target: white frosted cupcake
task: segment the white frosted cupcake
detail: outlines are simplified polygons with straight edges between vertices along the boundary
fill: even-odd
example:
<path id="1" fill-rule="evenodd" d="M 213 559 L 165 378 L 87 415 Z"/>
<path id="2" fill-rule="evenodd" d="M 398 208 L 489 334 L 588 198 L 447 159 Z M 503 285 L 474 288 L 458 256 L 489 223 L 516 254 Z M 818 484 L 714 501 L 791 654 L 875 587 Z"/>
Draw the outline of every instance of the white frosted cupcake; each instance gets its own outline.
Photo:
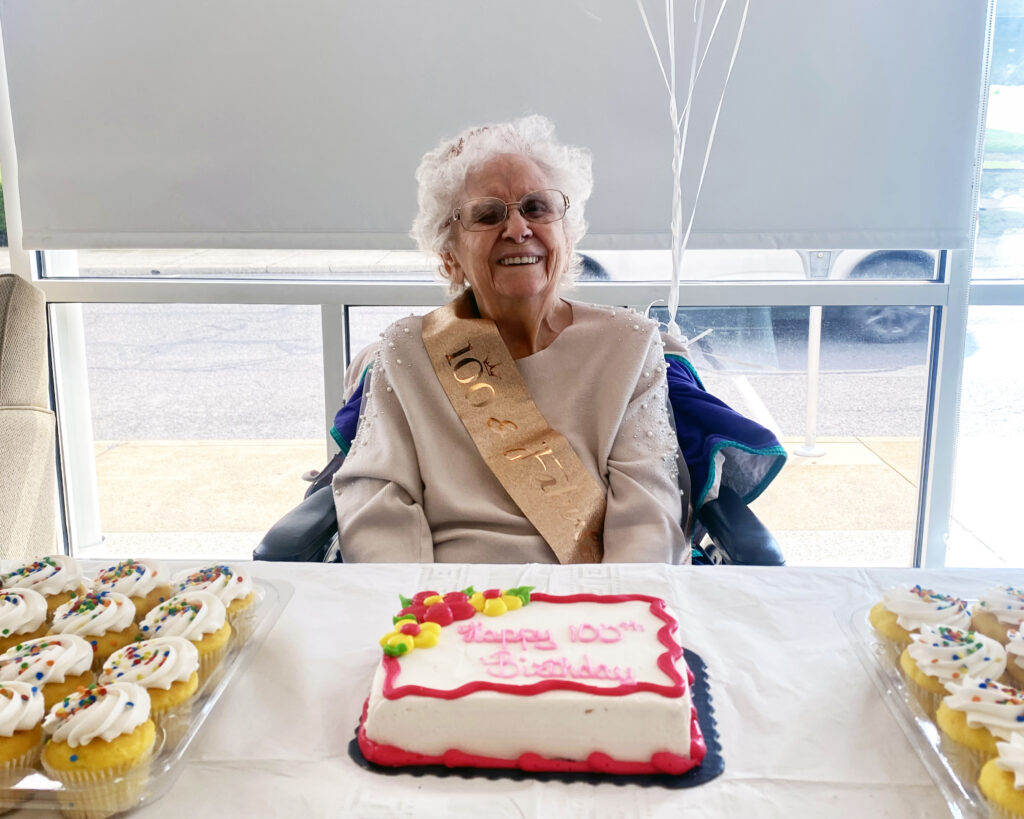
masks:
<path id="1" fill-rule="evenodd" d="M 18 681 L 40 686 L 44 697 L 44 704 L 47 709 L 80 687 L 91 685 L 95 678 L 91 669 L 94 656 L 93 647 L 85 640 L 75 634 L 45 636 L 21 643 L 0 655 L 0 683 Z"/>
<path id="2" fill-rule="evenodd" d="M 99 683 L 132 682 L 145 687 L 151 699 L 151 716 L 156 724 L 164 733 L 168 747 L 177 743 L 188 728 L 192 706 L 198 687 L 199 651 L 184 637 L 166 636 L 138 642 L 114 652 L 105 663 L 99 677 Z"/>
<path id="3" fill-rule="evenodd" d="M 43 636 L 49 631 L 47 619 L 48 612 L 46 600 L 41 594 L 30 589 L 11 589 L 0 592 L 0 654 L 23 641 Z"/>
<path id="4" fill-rule="evenodd" d="M 104 662 L 113 652 L 134 640 L 138 632 L 135 620 L 135 606 L 127 596 L 114 592 L 90 592 L 73 599 L 54 612 L 51 632 L 57 634 L 74 634 L 87 639 L 94 649 L 94 669 L 99 670 Z"/>
<path id="5" fill-rule="evenodd" d="M 933 717 L 943 697 L 947 695 L 946 683 L 957 682 L 967 677 L 999 679 L 1005 670 L 1007 655 L 1002 645 L 990 638 L 972 631 L 962 631 L 942 626 L 938 628 L 923 626 L 920 631 L 911 635 L 913 641 L 902 653 L 900 663 L 907 679 L 907 685 L 929 715 Z"/>
<path id="6" fill-rule="evenodd" d="M 42 722 L 44 714 L 44 701 L 39 687 L 23 682 L 0 683 L 0 814 L 11 810 L 27 797 L 27 792 L 20 793 L 12 788 L 33 768 L 37 765 L 43 742 Z"/>
<path id="7" fill-rule="evenodd" d="M 961 778 L 967 782 L 976 782 L 982 765 L 997 755 L 996 742 L 1009 740 L 1012 735 L 1024 731 L 1024 691 L 1000 684 L 990 679 L 982 680 L 966 677 L 961 684 L 949 683 L 950 694 L 941 703 L 936 715 L 936 723 L 940 730 L 940 746 Z"/>
<path id="8" fill-rule="evenodd" d="M 136 619 L 140 620 L 156 605 L 172 596 L 170 587 L 171 579 L 170 573 L 160 562 L 150 559 L 129 559 L 104 568 L 95 576 L 94 585 L 95 591 L 108 591 L 126 595 L 131 599 L 136 611 Z"/>
<path id="9" fill-rule="evenodd" d="M 226 652 L 231 634 L 231 627 L 227 620 L 225 605 L 213 593 L 202 591 L 192 591 L 179 594 L 160 604 L 149 612 L 140 624 L 140 636 L 146 640 L 158 637 L 171 636 L 183 637 L 191 642 L 199 652 L 199 682 L 201 686 L 218 665 Z"/>
<path id="10" fill-rule="evenodd" d="M 132 683 L 116 683 L 103 686 L 94 685 L 77 691 L 54 706 L 45 717 L 43 727 L 49 737 L 41 756 L 43 769 L 49 777 L 66 786 L 56 794 L 65 817 L 87 819 L 110 816 L 136 807 L 143 794 L 149 775 L 149 765 L 155 745 L 156 732 L 154 723 L 149 717 L 150 705 L 149 696 L 145 689 Z"/>
<path id="11" fill-rule="evenodd" d="M 1021 819 L 1024 815 L 1024 732 L 1012 736 L 1008 742 L 997 742 L 997 757 L 983 765 L 978 782 L 980 788 L 989 806 L 991 819 Z"/>
<path id="12" fill-rule="evenodd" d="M 228 619 L 238 641 L 243 641 L 250 636 L 254 623 L 254 610 L 255 595 L 251 576 L 247 570 L 235 565 L 217 564 L 200 568 L 188 569 L 175 574 L 173 581 L 173 589 L 175 594 L 192 590 L 207 591 L 216 595 L 225 606 Z"/>
<path id="13" fill-rule="evenodd" d="M 991 588 L 981 595 L 973 610 L 972 628 L 996 640 L 1005 645 L 1008 639 L 1007 632 L 1011 630 L 1019 630 L 1024 622 L 1024 590 L 1007 585 Z"/>
<path id="14" fill-rule="evenodd" d="M 1024 688 L 1024 632 L 1012 630 L 1007 633 L 1006 649 L 1007 653 L 1007 665 L 1006 672 L 1010 683 L 1018 688 Z"/>
<path id="15" fill-rule="evenodd" d="M 869 621 L 877 633 L 882 637 L 887 656 L 894 663 L 898 662 L 902 652 L 911 642 L 911 633 L 919 631 L 922 626 L 946 626 L 958 629 L 969 629 L 971 614 L 964 600 L 916 585 L 912 587 L 899 587 L 887 590 L 883 596 L 883 600 L 874 606 L 869 613 Z"/>
<path id="16" fill-rule="evenodd" d="M 43 557 L 35 561 L 24 564 L 13 570 L 0 575 L 0 583 L 5 589 L 22 588 L 29 588 L 43 595 L 47 602 L 48 612 L 51 613 L 58 607 L 69 601 L 73 597 L 86 592 L 88 588 L 77 563 L 70 557 L 56 555 Z"/>

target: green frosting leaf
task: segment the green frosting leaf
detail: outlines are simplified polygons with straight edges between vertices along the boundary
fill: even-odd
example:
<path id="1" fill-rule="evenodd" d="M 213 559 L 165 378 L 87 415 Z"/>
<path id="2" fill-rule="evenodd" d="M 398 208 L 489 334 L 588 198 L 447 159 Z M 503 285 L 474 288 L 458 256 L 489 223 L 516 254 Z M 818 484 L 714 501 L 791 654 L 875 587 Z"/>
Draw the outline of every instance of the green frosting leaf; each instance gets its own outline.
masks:
<path id="1" fill-rule="evenodd" d="M 522 601 L 523 605 L 527 605 L 530 601 L 530 592 L 536 587 L 530 586 L 521 586 L 505 590 L 505 594 L 516 596 Z"/>
<path id="2" fill-rule="evenodd" d="M 410 613 L 402 615 L 395 615 L 393 618 L 393 624 L 396 624 L 402 621 L 409 621 L 416 622 L 416 616 Z"/>
<path id="3" fill-rule="evenodd" d="M 472 595 L 476 593 L 474 588 L 472 585 L 461 591 L 466 595 L 471 597 Z"/>
<path id="4" fill-rule="evenodd" d="M 407 652 L 407 645 L 404 643 L 399 643 L 395 645 L 387 645 L 383 647 L 383 650 L 386 655 L 394 657 L 400 656 Z"/>
<path id="5" fill-rule="evenodd" d="M 413 601 L 409 598 L 406 598 L 403 594 L 399 594 L 401 604 L 403 608 L 413 605 Z"/>

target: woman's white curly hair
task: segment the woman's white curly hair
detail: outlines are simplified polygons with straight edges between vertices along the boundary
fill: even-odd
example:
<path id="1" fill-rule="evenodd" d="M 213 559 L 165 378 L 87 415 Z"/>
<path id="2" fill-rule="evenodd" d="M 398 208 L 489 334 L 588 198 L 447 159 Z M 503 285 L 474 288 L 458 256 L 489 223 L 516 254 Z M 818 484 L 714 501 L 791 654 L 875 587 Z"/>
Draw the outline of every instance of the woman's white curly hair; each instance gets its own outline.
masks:
<path id="1" fill-rule="evenodd" d="M 564 192 L 569 197 L 570 205 L 563 220 L 570 246 L 569 262 L 561 277 L 560 288 L 571 286 L 583 265 L 574 248 L 586 232 L 585 205 L 593 189 L 592 158 L 589 149 L 558 143 L 554 137 L 554 125 L 547 117 L 532 115 L 507 122 L 469 128 L 454 138 L 444 140 L 433 150 L 424 155 L 416 172 L 418 187 L 418 210 L 410 234 L 422 251 L 440 255 L 449 249 L 452 231 L 458 229 L 454 222 L 445 227 L 445 223 L 464 195 L 465 182 L 468 175 L 497 155 L 516 154 L 533 160 L 549 178 L 551 186 Z M 452 283 L 452 293 L 460 292 L 465 286 Z M 447 277 L 443 264 L 438 267 L 443 276 Z"/>

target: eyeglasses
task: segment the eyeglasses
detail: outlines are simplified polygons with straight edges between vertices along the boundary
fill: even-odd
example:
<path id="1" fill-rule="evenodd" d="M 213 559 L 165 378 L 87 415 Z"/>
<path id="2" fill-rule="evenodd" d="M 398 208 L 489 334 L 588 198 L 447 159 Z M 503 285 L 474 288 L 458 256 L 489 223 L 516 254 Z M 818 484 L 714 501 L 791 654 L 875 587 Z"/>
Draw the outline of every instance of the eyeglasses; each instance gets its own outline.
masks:
<path id="1" fill-rule="evenodd" d="M 517 202 L 505 202 L 495 197 L 486 197 L 470 199 L 453 210 L 451 217 L 442 225 L 442 229 L 447 227 L 454 221 L 458 221 L 466 231 L 483 231 L 496 228 L 504 224 L 509 215 L 509 207 L 516 207 L 526 221 L 539 224 L 551 223 L 563 219 L 569 206 L 569 198 L 561 191 L 554 189 L 545 189 L 528 193 Z"/>

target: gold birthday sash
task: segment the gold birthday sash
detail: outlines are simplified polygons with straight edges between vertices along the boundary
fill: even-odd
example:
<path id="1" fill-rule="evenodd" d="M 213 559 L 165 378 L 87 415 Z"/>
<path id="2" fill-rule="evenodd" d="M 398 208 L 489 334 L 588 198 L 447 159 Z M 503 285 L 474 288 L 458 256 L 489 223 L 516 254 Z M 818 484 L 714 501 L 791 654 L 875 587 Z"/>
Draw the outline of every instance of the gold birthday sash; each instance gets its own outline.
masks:
<path id="1" fill-rule="evenodd" d="M 602 535 L 606 504 L 604 488 L 589 474 L 565 437 L 550 427 L 530 395 L 512 357 L 492 320 L 459 316 L 478 314 L 473 303 L 466 294 L 423 317 L 422 339 L 441 386 L 486 463 L 524 515 L 553 549 L 560 563 L 600 562 L 603 555 Z"/>

